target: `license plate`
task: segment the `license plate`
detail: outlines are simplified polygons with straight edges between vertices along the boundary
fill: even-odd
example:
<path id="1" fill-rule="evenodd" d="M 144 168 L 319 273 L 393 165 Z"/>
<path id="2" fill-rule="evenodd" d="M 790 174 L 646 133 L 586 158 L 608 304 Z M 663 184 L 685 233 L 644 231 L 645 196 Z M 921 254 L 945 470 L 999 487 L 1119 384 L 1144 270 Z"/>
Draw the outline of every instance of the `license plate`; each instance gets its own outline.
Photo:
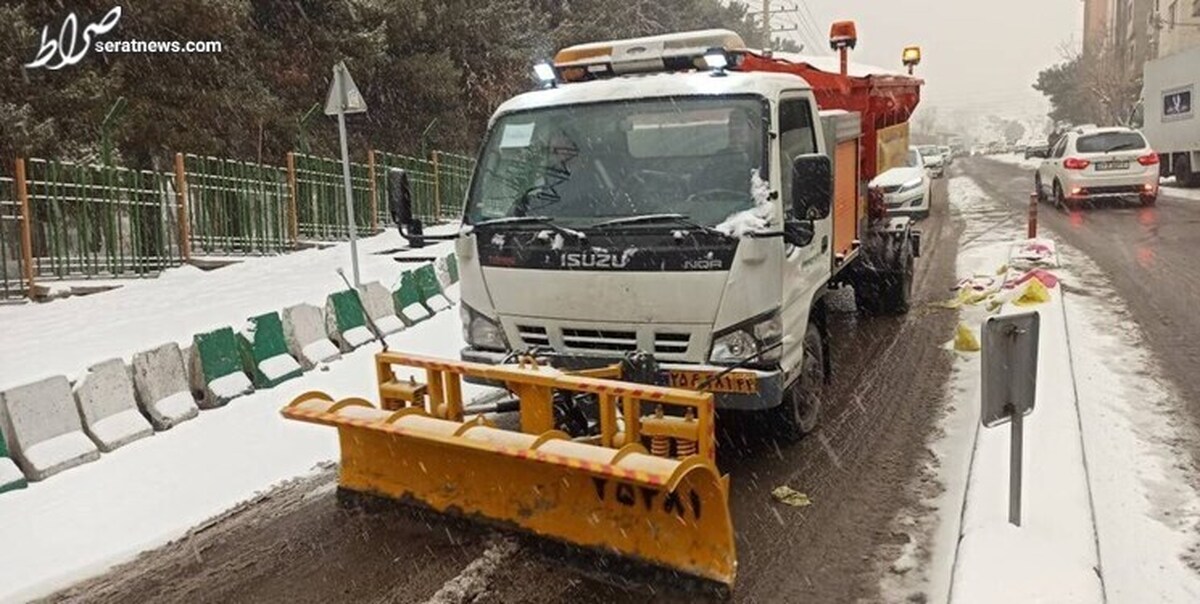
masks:
<path id="1" fill-rule="evenodd" d="M 1130 165 L 1130 162 L 1124 161 L 1110 161 L 1108 162 L 1097 162 L 1095 165 L 1097 171 L 1107 171 L 1128 169 Z"/>
<path id="2" fill-rule="evenodd" d="M 734 371 L 710 382 L 703 391 L 713 392 L 746 394 L 754 394 L 758 392 L 757 381 L 757 375 L 750 372 Z M 696 390 L 698 386 L 711 378 L 715 374 L 710 372 L 678 370 L 672 370 L 667 373 L 671 387 Z"/>

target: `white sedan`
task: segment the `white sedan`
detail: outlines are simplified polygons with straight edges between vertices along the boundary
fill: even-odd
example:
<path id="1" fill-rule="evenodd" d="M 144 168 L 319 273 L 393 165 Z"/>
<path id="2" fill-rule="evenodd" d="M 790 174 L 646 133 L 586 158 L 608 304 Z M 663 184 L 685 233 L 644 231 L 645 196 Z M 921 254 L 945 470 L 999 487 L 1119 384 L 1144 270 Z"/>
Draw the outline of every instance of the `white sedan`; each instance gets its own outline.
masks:
<path id="1" fill-rule="evenodd" d="M 931 199 L 931 181 L 926 169 L 922 154 L 915 148 L 909 148 L 906 160 L 906 165 L 890 169 L 880 174 L 870 182 L 869 187 L 880 189 L 883 195 L 885 207 L 889 215 L 906 215 L 915 218 L 923 218 L 929 216 Z"/>
<path id="2" fill-rule="evenodd" d="M 1123 127 L 1101 128 L 1078 128 L 1065 134 L 1059 139 L 1039 167 L 1035 175 L 1035 188 L 1040 201 L 1051 201 L 1061 209 L 1073 209 L 1087 201 L 1099 199 L 1137 199 L 1144 205 L 1153 205 L 1157 199 L 1159 183 L 1159 157 L 1138 131 Z"/>

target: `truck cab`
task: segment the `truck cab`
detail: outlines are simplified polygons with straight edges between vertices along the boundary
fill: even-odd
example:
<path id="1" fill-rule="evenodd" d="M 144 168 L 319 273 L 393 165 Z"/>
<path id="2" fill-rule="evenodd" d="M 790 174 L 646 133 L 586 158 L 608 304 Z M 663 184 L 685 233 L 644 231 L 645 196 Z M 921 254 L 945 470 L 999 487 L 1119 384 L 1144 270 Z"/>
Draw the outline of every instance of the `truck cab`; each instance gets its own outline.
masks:
<path id="1" fill-rule="evenodd" d="M 656 361 L 660 384 L 713 391 L 718 408 L 774 412 L 792 436 L 814 428 L 829 359 L 823 297 L 828 289 L 853 280 L 875 304 L 905 310 L 916 242 L 906 219 L 896 219 L 868 234 L 865 182 L 860 173 L 861 114 L 842 110 L 820 110 L 812 85 L 794 73 L 737 70 L 742 43 L 732 32 L 713 30 L 576 47 L 559 53 L 544 87 L 509 100 L 495 111 L 472 178 L 456 248 L 461 274 L 461 309 L 467 362 L 505 363 L 521 351 L 550 352 L 558 365 L 574 368 L 608 365 L 630 354 L 649 353 Z M 881 235 L 899 242 L 867 254 L 864 241 Z M 897 277 L 897 284 L 885 285 L 880 275 Z"/>

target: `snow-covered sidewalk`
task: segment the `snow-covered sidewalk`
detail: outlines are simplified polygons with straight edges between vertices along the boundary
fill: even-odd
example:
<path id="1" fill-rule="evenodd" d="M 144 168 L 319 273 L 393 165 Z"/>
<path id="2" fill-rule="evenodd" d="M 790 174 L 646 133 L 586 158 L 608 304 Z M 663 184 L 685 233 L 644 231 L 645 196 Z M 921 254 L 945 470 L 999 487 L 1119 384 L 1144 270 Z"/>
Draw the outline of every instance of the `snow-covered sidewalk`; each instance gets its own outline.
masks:
<path id="1" fill-rule="evenodd" d="M 335 269 L 342 268 L 350 275 L 349 244 L 343 243 L 323 249 L 311 249 L 275 256 L 246 258 L 240 263 L 207 272 L 189 265 L 169 270 L 158 278 L 126 281 L 122 288 L 94 295 L 56 300 L 48 303 L 0 306 L 0 321 L 5 336 L 0 341 L 0 391 L 62 373 L 72 380 L 92 364 L 117 357 L 128 360 L 133 354 L 172 341 L 186 347 L 194 334 L 226 326 L 239 330 L 249 317 L 304 302 L 323 307 L 327 295 L 346 288 Z M 359 241 L 362 282 L 379 281 L 392 290 L 402 271 L 418 266 L 396 262 L 388 251 L 404 247 L 405 242 L 394 229 Z M 397 254 L 419 258 L 445 256 L 454 248 L 450 241 L 422 249 Z M 430 230 L 431 234 L 457 230 L 457 226 L 441 226 Z"/>
<path id="2" fill-rule="evenodd" d="M 1061 244 L 1058 248 L 1060 288 L 1051 288 L 1049 301 L 1035 306 L 1043 318 L 1037 406 L 1026 422 L 1024 518 L 1020 529 L 1007 524 L 1009 428 L 979 428 L 980 386 L 979 353 L 956 353 L 959 357 L 939 438 L 929 446 L 935 457 L 928 469 L 940 485 L 927 499 L 925 517 L 909 509 L 895 523 L 914 539 L 904 556 L 927 561 L 920 570 L 887 577 L 883 592 L 901 598 L 921 591 L 929 601 L 982 602 L 1044 601 L 1063 602 L 1200 602 L 1200 575 L 1197 554 L 1200 500 L 1196 477 L 1188 472 L 1188 451 L 1200 443 L 1181 402 L 1141 344 L 1142 334 L 1104 274 L 1082 253 Z M 956 177 L 949 182 L 951 203 L 966 223 L 958 263 L 959 276 L 986 281 L 1008 262 L 1012 242 L 1023 238 L 1023 215 L 988 197 L 970 178 Z M 965 306 L 960 316 L 975 331 L 990 314 L 1012 312 L 1007 305 L 989 311 L 985 303 Z M 893 569 L 914 566 L 899 559 Z"/>
<path id="3" fill-rule="evenodd" d="M 321 463 L 337 461 L 338 453 L 337 434 L 328 429 L 283 419 L 278 411 L 294 397 L 308 390 L 325 390 L 335 397 L 358 396 L 374 399 L 376 388 L 372 355 L 379 349 L 373 342 L 327 366 L 276 387 L 239 398 L 222 408 L 202 412 L 196 419 L 103 456 L 100 460 L 0 497 L 0 580 L 0 601 L 19 601 L 44 596 L 185 534 L 190 528 L 283 481 L 312 472 Z M 451 309 L 388 339 L 394 349 L 453 358 L 463 346 L 457 313 Z M 479 388 L 466 384 L 468 396 Z"/>

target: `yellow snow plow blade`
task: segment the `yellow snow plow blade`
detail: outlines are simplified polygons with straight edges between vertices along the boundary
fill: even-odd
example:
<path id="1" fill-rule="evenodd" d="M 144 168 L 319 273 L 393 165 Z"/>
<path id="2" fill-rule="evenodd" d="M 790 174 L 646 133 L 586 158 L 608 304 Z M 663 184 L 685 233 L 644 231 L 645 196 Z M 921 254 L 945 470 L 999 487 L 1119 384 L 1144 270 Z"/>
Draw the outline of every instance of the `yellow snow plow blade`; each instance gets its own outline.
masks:
<path id="1" fill-rule="evenodd" d="M 358 397 L 336 401 L 324 393 L 308 391 L 281 411 L 286 418 L 337 427 L 341 450 L 339 488 L 423 504 L 439 512 L 484 519 L 576 545 L 595 548 L 731 585 L 737 571 L 728 495 L 728 477 L 720 475 L 715 464 L 715 439 L 712 394 L 631 383 L 592 376 L 619 374 L 619 368 L 570 374 L 535 365 L 494 366 L 386 352 L 376 355 L 380 408 Z M 465 376 L 501 382 L 519 398 L 521 432 L 497 429 L 480 416 L 465 422 L 460 381 Z M 553 398 L 555 391 L 593 394 L 599 402 L 600 435 L 576 440 L 554 429 Z M 392 372 L 397 366 L 424 370 L 425 382 L 397 379 Z M 681 408 L 682 414 L 665 415 L 662 408 Z"/>

